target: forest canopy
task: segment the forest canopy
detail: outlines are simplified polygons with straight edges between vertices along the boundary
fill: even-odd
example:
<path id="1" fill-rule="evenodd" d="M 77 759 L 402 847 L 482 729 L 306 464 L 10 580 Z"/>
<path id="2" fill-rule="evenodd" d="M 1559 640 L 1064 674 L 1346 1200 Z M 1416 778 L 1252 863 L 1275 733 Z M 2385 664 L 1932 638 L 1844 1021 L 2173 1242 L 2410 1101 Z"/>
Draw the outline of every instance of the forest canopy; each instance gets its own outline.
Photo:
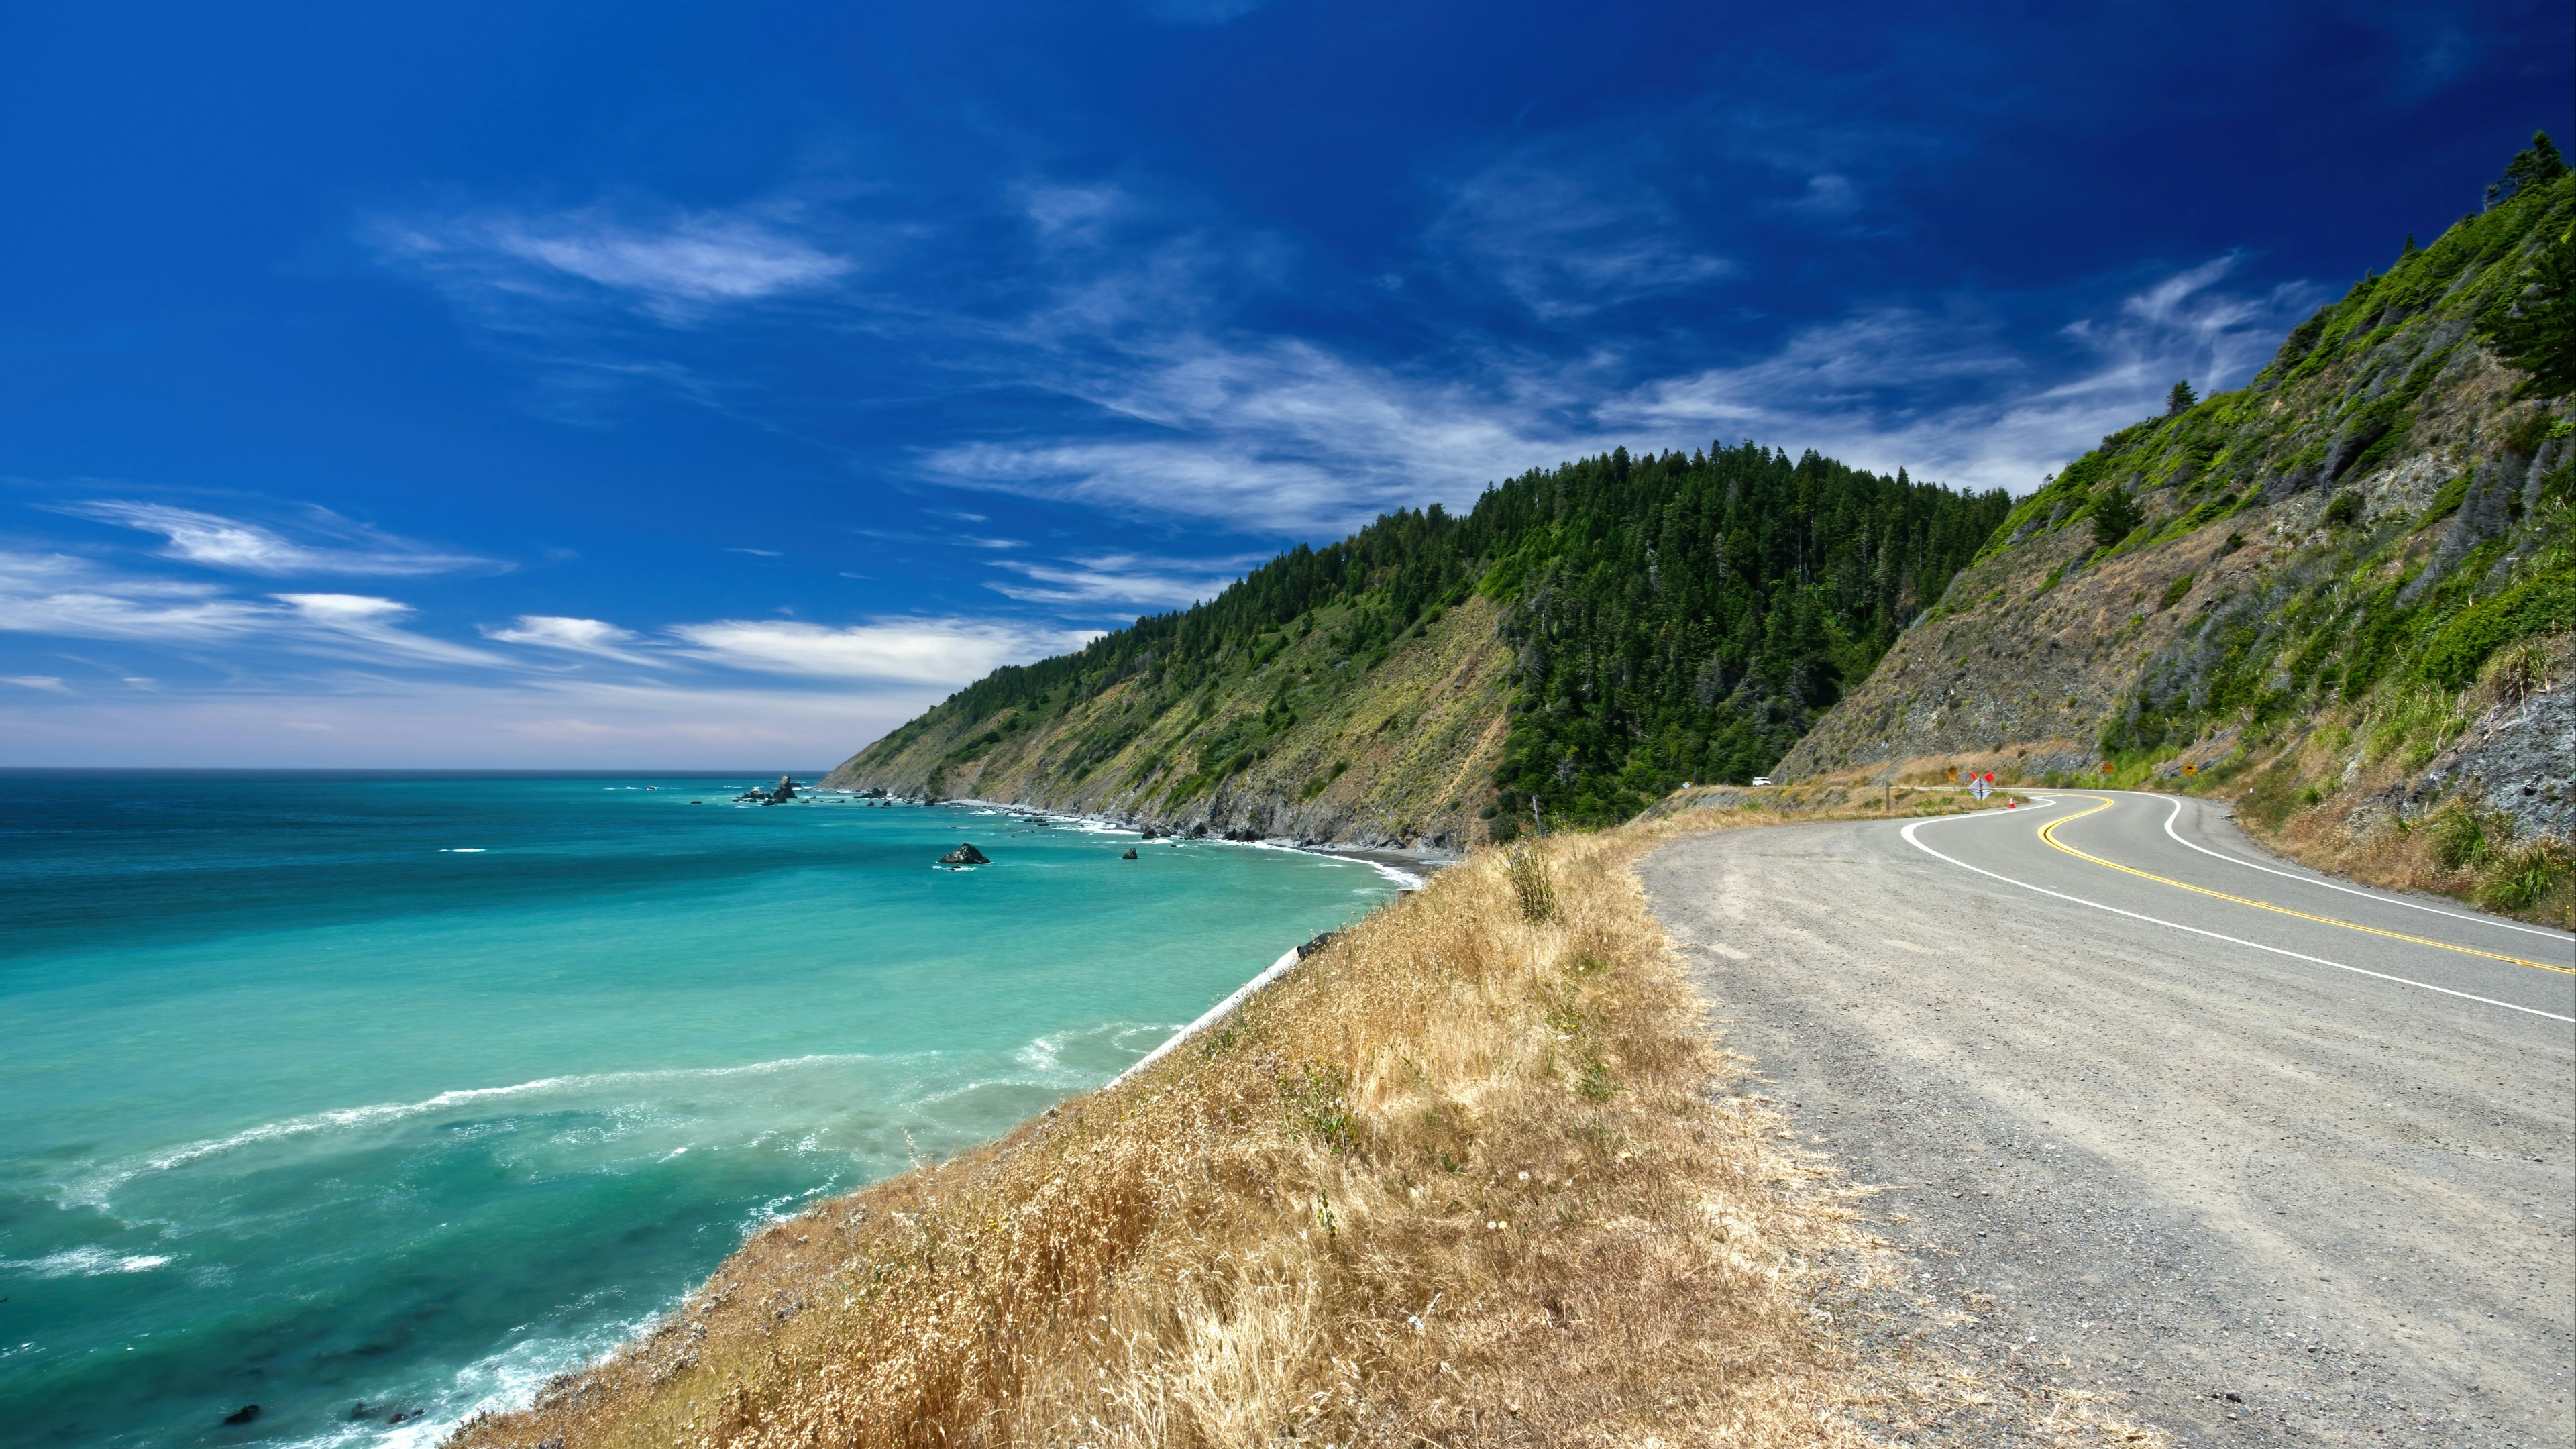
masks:
<path id="1" fill-rule="evenodd" d="M 1253 670 L 1286 633 L 1328 628 L 1334 651 L 1362 669 L 1375 666 L 1407 634 L 1478 591 L 1502 606 L 1500 633 L 1514 647 L 1514 699 L 1504 761 L 1494 775 L 1502 834 L 1539 803 L 1551 824 L 1620 820 L 1683 780 L 1740 780 L 1769 769 L 1847 685 L 1864 677 L 1907 624 L 1932 605 L 2011 509 L 2003 490 L 1973 494 L 1748 443 L 1687 454 L 1611 452 L 1493 484 L 1464 517 L 1435 506 L 1388 513 L 1337 544 L 1293 548 L 1192 609 L 1142 618 L 1072 654 L 1002 669 L 956 693 L 937 713 L 980 721 L 1005 713 L 1040 718 L 1131 679 L 1156 713 L 1237 672 Z"/>

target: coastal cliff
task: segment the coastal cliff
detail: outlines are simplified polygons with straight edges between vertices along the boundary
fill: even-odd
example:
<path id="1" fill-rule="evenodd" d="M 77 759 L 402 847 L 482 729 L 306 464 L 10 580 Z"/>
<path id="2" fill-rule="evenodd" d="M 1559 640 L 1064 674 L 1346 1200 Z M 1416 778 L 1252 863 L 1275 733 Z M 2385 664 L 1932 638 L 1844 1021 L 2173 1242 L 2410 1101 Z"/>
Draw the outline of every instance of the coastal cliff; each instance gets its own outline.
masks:
<path id="1" fill-rule="evenodd" d="M 1494 631 L 1498 608 L 1488 599 L 1472 596 L 1407 631 L 1374 667 L 1361 667 L 1336 647 L 1356 609 L 1329 604 L 1241 660 L 1241 672 L 1165 703 L 1142 678 L 1121 679 L 1092 694 L 1050 698 L 979 718 L 962 709 L 924 717 L 840 765 L 825 785 L 934 797 L 968 796 L 1120 818 L 1173 830 L 1458 851 L 1480 838 L 1505 731 L 1509 651 Z"/>

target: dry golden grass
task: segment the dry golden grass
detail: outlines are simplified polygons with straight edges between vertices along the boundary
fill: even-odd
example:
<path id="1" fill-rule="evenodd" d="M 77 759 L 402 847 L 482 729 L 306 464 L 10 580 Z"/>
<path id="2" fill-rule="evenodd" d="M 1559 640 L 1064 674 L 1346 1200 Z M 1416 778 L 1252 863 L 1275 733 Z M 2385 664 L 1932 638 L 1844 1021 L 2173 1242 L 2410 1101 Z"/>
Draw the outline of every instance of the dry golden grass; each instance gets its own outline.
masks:
<path id="1" fill-rule="evenodd" d="M 1067 1104 L 992 1146 L 836 1201 L 758 1234 L 661 1326 L 591 1372 L 556 1381 L 530 1410 L 468 1423 L 456 1445 L 1133 1445 L 1618 1443 L 1851 1444 L 1866 1442 L 1855 1422 L 1910 1423 L 1963 1381 L 1926 1357 L 1864 1375 L 1818 1305 L 1892 1291 L 1894 1259 L 1761 1099 L 1741 1094 L 1628 864 L 1653 842 L 1713 823 L 1707 816 L 1545 841 L 1517 867 L 1505 851 L 1483 851 L 1347 933 L 1213 1030 L 1122 1085 Z M 1726 825 L 1782 819 L 1771 811 L 1733 811 Z"/>

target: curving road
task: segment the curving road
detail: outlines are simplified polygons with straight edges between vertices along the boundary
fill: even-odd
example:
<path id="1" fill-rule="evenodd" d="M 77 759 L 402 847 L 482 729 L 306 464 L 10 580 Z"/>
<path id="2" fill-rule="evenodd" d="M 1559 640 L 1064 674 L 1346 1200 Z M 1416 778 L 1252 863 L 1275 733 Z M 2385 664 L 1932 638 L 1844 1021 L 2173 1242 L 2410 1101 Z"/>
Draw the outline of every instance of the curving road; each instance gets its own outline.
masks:
<path id="1" fill-rule="evenodd" d="M 2221 806 L 2169 796 L 2086 790 L 1937 821 L 1797 825 L 1690 838 L 1661 849 L 1640 867 L 1656 912 L 1683 945 L 1730 1049 L 1748 1057 L 1800 1129 L 1858 1179 L 1887 1185 L 1874 1201 L 1890 1235 L 1918 1257 L 1917 1298 L 1860 1304 L 1884 1348 L 1927 1340 L 1994 1375 L 1996 1406 L 1893 1437 L 1983 1443 L 2017 1436 L 2079 1389 L 2190 1443 L 2576 1444 L 2576 938 L 2431 898 L 2372 891 L 2284 864 L 2247 844 Z"/>

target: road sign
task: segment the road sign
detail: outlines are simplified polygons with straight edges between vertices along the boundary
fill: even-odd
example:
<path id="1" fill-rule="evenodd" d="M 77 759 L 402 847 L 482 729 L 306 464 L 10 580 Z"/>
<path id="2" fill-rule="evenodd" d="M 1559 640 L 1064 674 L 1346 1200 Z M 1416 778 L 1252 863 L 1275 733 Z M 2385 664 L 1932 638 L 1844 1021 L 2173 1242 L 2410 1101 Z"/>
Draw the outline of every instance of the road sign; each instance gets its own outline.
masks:
<path id="1" fill-rule="evenodd" d="M 1969 790 L 1973 797 L 1980 801 L 1986 799 L 1992 792 L 1992 787 L 1988 782 L 1987 777 L 1981 775 L 1972 780 Z"/>
<path id="2" fill-rule="evenodd" d="M 2197 770 L 2197 764 L 2187 762 L 2181 768 L 2182 774 L 2187 777 L 2196 776 Z"/>
<path id="3" fill-rule="evenodd" d="M 2100 773 L 2107 776 L 2114 773 L 2114 763 L 2105 760 L 2099 767 Z"/>

